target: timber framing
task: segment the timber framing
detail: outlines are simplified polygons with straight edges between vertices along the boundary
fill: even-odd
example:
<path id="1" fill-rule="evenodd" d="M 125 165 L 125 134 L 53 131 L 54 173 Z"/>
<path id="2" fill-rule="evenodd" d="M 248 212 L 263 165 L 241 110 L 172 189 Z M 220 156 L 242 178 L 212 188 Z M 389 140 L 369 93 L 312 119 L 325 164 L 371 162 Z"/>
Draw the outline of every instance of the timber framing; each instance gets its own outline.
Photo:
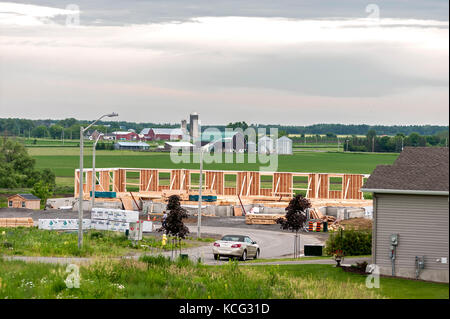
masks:
<path id="1" fill-rule="evenodd" d="M 363 174 L 279 172 L 239 171 L 228 171 L 204 170 L 203 194 L 215 194 L 222 198 L 232 197 L 251 198 L 255 199 L 262 198 L 269 200 L 278 201 L 290 199 L 298 191 L 302 191 L 309 199 L 328 200 L 364 200 L 363 193 L 361 189 L 364 181 L 369 175 Z M 164 193 L 173 193 L 184 195 L 198 193 L 199 185 L 199 170 L 190 169 L 120 168 L 96 168 L 95 185 L 96 191 L 113 191 L 119 193 L 129 193 L 131 188 L 139 193 L 141 197 L 150 197 Z M 92 169 L 84 169 L 85 176 L 83 190 L 86 197 L 92 189 Z M 75 181 L 74 194 L 76 198 L 79 193 L 79 170 L 75 169 Z M 304 177 L 304 183 L 294 183 L 294 177 Z M 234 175 L 231 183 L 225 176 Z M 166 178 L 161 178 L 161 173 L 165 173 Z M 340 180 L 337 184 L 331 179 Z"/>

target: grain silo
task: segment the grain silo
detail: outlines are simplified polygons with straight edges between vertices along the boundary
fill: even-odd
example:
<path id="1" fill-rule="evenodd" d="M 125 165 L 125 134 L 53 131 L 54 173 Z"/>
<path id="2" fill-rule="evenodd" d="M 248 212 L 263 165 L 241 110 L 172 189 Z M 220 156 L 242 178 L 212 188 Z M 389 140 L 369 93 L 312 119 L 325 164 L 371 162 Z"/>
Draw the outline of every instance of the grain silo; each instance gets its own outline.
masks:
<path id="1" fill-rule="evenodd" d="M 265 135 L 266 136 L 264 136 L 258 140 L 258 153 L 265 154 L 270 154 L 274 152 L 274 144 L 273 139 Z"/>
<path id="2" fill-rule="evenodd" d="M 193 113 L 191 114 L 190 115 L 190 134 L 191 138 L 196 140 L 197 139 L 199 138 L 199 117 L 197 113 Z"/>
<path id="3" fill-rule="evenodd" d="M 286 136 L 283 136 L 277 140 L 276 143 L 277 153 L 283 155 L 292 155 L 292 140 Z"/>

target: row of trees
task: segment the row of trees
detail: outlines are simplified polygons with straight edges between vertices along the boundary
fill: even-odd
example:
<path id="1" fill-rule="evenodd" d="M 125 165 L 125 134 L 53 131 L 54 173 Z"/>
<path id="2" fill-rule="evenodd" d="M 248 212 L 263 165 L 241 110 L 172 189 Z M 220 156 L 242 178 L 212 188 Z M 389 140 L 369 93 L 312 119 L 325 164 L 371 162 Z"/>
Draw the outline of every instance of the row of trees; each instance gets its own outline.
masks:
<path id="1" fill-rule="evenodd" d="M 347 151 L 372 152 L 400 152 L 403 147 L 410 146 L 415 147 L 419 146 L 426 147 L 435 146 L 448 147 L 448 131 L 441 132 L 435 135 L 430 135 L 424 136 L 414 132 L 408 135 L 398 134 L 394 136 L 377 136 L 376 130 L 370 130 L 366 136 L 367 137 L 358 137 L 354 136 L 344 141 L 344 150 Z"/>
<path id="2" fill-rule="evenodd" d="M 60 139 L 79 139 L 80 126 L 87 126 L 96 119 L 81 121 L 73 118 L 69 118 L 62 120 L 33 120 L 13 118 L 0 118 L 0 134 L 8 136 L 13 136 Z M 139 123 L 120 121 L 100 121 L 99 125 L 92 127 L 92 130 L 98 129 L 97 130 L 105 133 L 115 131 L 133 129 L 138 132 L 145 128 L 152 127 L 179 127 L 179 124 L 161 123 Z"/>
<path id="3" fill-rule="evenodd" d="M 284 125 L 270 125 L 248 124 L 244 121 L 221 126 L 213 126 L 221 130 L 227 127 L 235 128 L 240 127 L 245 130 L 247 127 L 260 128 L 268 128 L 272 127 L 289 134 L 317 134 L 321 135 L 325 134 L 344 135 L 366 135 L 370 130 L 374 130 L 381 135 L 391 135 L 402 134 L 406 136 L 414 132 L 424 136 L 430 136 L 442 131 L 448 131 L 448 126 L 424 125 L 389 126 L 381 125 L 371 126 L 366 124 L 356 125 L 334 124 L 317 124 L 306 126 Z M 73 118 L 69 118 L 61 120 L 34 120 L 11 118 L 0 118 L 0 132 L 3 135 L 9 135 L 27 137 L 45 137 L 59 139 L 64 134 L 64 139 L 79 139 L 79 129 L 80 125 L 86 125 L 94 120 L 78 120 Z M 102 132 L 109 132 L 127 129 L 133 129 L 139 133 L 143 128 L 154 127 L 179 127 L 179 124 L 161 123 L 140 123 L 120 121 L 100 121 L 97 129 Z M 209 128 L 205 124 L 202 129 Z"/>

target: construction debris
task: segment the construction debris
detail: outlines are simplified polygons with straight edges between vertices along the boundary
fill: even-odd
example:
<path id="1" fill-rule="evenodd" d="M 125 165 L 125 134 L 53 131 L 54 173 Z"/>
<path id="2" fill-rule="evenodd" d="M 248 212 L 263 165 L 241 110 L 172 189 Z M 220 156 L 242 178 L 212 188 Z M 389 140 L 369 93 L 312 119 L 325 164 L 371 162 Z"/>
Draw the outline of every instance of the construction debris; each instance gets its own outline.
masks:
<path id="1" fill-rule="evenodd" d="M 279 218 L 283 218 L 286 216 L 283 214 L 257 214 L 247 213 L 245 217 L 245 220 L 246 224 L 276 224 L 276 220 Z"/>

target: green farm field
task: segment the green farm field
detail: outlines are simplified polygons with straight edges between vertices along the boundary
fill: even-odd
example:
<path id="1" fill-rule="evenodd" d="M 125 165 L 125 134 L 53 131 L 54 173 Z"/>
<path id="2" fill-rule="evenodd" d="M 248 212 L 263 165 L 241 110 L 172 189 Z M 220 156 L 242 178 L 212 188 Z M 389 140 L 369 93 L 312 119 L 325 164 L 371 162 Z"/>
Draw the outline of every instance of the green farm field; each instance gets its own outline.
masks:
<path id="1" fill-rule="evenodd" d="M 382 154 L 330 152 L 314 152 L 304 151 L 290 155 L 279 155 L 278 160 L 278 171 L 293 172 L 319 172 L 342 173 L 359 173 L 370 174 L 377 165 L 393 163 L 399 154 L 388 153 Z M 199 169 L 199 164 L 194 162 L 177 164 L 171 161 L 169 153 L 98 150 L 96 154 L 96 168 L 118 167 L 131 168 L 174 168 Z M 36 165 L 38 169 L 48 168 L 54 171 L 59 185 L 73 186 L 74 170 L 79 167 L 79 148 L 68 148 L 42 147 L 28 149 L 29 154 L 36 159 Z M 245 154 L 243 163 L 204 163 L 204 169 L 217 170 L 258 170 L 269 165 L 260 163 L 257 157 L 257 163 L 248 163 L 248 158 Z M 86 168 L 92 167 L 92 150 L 86 147 L 84 164 Z"/>

